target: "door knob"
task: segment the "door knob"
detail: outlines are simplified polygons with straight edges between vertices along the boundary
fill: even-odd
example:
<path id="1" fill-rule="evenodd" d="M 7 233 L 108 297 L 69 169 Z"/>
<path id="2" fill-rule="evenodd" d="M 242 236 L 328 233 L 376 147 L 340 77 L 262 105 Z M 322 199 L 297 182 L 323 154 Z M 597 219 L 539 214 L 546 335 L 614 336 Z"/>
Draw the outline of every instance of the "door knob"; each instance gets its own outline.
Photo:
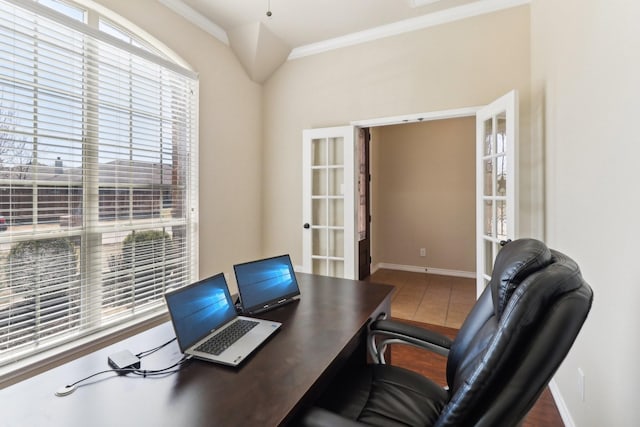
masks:
<path id="1" fill-rule="evenodd" d="M 513 241 L 510 239 L 506 239 L 508 240 L 501 240 L 499 243 L 501 247 L 503 247 L 509 243 Z"/>
<path id="2" fill-rule="evenodd" d="M 310 228 L 310 224 L 309 223 L 305 223 L 303 226 L 303 228 L 308 229 Z"/>

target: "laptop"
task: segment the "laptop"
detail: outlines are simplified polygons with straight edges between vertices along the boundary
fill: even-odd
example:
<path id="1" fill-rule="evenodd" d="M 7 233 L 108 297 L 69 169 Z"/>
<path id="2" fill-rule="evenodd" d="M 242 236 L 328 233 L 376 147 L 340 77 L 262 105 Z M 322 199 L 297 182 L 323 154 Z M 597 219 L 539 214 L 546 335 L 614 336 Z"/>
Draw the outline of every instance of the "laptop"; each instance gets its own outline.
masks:
<path id="1" fill-rule="evenodd" d="M 280 328 L 282 323 L 238 316 L 230 295 L 224 274 L 220 273 L 213 276 L 165 294 L 165 299 L 180 349 L 183 353 L 201 359 L 236 367 L 243 361 L 270 336 Z M 228 335 L 239 335 L 239 338 L 229 338 Z"/>
<path id="2" fill-rule="evenodd" d="M 289 255 L 282 255 L 269 258 L 234 265 L 234 269 L 243 313 L 248 314 L 255 314 L 270 310 L 298 299 L 300 294 L 299 288 Z"/>

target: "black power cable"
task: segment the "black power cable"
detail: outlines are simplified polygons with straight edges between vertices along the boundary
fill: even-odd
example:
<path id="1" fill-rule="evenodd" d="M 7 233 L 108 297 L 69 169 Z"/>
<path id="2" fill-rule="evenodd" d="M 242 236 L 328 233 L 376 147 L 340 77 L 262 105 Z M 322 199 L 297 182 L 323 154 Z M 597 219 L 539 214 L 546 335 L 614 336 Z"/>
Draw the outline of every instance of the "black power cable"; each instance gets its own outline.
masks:
<path id="1" fill-rule="evenodd" d="M 111 369 L 100 371 L 83 378 L 65 386 L 55 392 L 55 395 L 60 397 L 68 395 L 74 392 L 77 387 L 77 385 L 99 375 L 110 373 L 117 373 L 121 375 L 130 373 L 141 376 L 144 378 L 148 377 L 157 376 L 169 375 L 179 371 L 186 363 L 190 361 L 191 356 L 183 356 L 179 361 L 165 368 L 154 370 L 144 370 L 137 368 Z M 135 355 L 137 357 L 141 359 L 160 350 L 176 340 L 175 337 L 161 345 L 149 350 L 146 350 Z"/>
<path id="2" fill-rule="evenodd" d="M 171 343 L 176 340 L 176 336 L 174 338 L 159 346 L 152 349 L 141 352 L 135 355 L 137 357 L 141 359 L 163 348 Z"/>

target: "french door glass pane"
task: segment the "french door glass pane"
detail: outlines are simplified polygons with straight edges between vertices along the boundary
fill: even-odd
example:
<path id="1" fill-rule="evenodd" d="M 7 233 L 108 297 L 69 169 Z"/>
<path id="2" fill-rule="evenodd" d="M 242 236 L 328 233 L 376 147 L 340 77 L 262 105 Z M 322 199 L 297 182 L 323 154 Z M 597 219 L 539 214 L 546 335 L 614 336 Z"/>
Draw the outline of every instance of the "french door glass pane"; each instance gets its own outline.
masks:
<path id="1" fill-rule="evenodd" d="M 496 117 L 496 134 L 495 138 L 496 144 L 496 154 L 506 153 L 506 113 L 503 112 Z"/>
<path id="2" fill-rule="evenodd" d="M 313 259 L 312 264 L 313 272 L 314 274 L 327 275 L 327 269 L 328 261 L 325 259 Z"/>
<path id="3" fill-rule="evenodd" d="M 344 262 L 340 260 L 330 260 L 328 263 L 328 268 L 327 275 L 335 277 L 344 277 Z"/>
<path id="4" fill-rule="evenodd" d="M 312 153 L 311 166 L 325 166 L 328 164 L 327 159 L 327 139 L 315 139 L 311 141 L 312 147 Z"/>
<path id="5" fill-rule="evenodd" d="M 323 196 L 328 194 L 327 187 L 327 178 L 328 170 L 324 168 L 319 169 L 312 169 L 312 196 Z"/>
<path id="6" fill-rule="evenodd" d="M 494 153 L 493 140 L 493 123 L 492 119 L 488 119 L 484 121 L 484 130 L 485 128 L 484 137 L 484 149 L 483 151 L 485 156 L 489 156 Z"/>
<path id="7" fill-rule="evenodd" d="M 337 168 L 333 168 L 328 170 L 327 172 L 329 176 L 329 180 L 328 184 L 329 190 L 329 195 L 335 196 L 339 196 L 343 195 L 344 171 L 345 170 L 341 167 Z"/>
<path id="8" fill-rule="evenodd" d="M 497 171 L 496 176 L 496 185 L 497 195 L 502 196 L 506 195 L 507 171 L 507 155 L 502 155 L 496 158 Z"/>
<path id="9" fill-rule="evenodd" d="M 329 206 L 329 226 L 340 227 L 344 226 L 344 199 L 329 199 L 327 202 Z"/>
<path id="10" fill-rule="evenodd" d="M 338 229 L 325 228 L 323 229 L 316 229 L 312 230 L 313 236 L 313 240 L 312 255 L 315 257 L 335 257 L 340 258 L 344 257 L 344 230 Z"/>
<path id="11" fill-rule="evenodd" d="M 496 215 L 497 237 L 498 239 L 505 240 L 507 237 L 507 202 L 503 200 L 499 200 L 501 201 L 497 201 L 496 208 Z"/>
<path id="12" fill-rule="evenodd" d="M 489 200 L 484 202 L 484 234 L 487 236 L 493 236 L 493 202 Z"/>
<path id="13" fill-rule="evenodd" d="M 340 136 L 336 138 L 331 138 L 329 142 L 328 153 L 328 165 L 344 165 L 344 140 Z"/>
<path id="14" fill-rule="evenodd" d="M 486 240 L 484 241 L 485 249 L 485 274 L 489 276 L 492 274 L 493 262 L 494 256 L 493 249 L 494 245 L 490 240 Z"/>
<path id="15" fill-rule="evenodd" d="M 312 252 L 312 256 L 326 256 L 328 249 L 328 237 L 326 229 L 312 229 L 313 239 Z"/>
<path id="16" fill-rule="evenodd" d="M 483 176 L 484 186 L 484 196 L 493 196 L 493 159 L 490 158 L 483 161 L 484 165 L 484 172 Z"/>
<path id="17" fill-rule="evenodd" d="M 330 229 L 332 230 L 328 230 L 329 236 L 329 242 L 328 255 L 331 257 L 337 257 L 341 258 L 344 257 L 344 231 L 342 230 Z"/>
<path id="18" fill-rule="evenodd" d="M 315 226 L 328 226 L 327 211 L 327 203 L 328 203 L 327 199 L 312 199 L 312 224 Z"/>

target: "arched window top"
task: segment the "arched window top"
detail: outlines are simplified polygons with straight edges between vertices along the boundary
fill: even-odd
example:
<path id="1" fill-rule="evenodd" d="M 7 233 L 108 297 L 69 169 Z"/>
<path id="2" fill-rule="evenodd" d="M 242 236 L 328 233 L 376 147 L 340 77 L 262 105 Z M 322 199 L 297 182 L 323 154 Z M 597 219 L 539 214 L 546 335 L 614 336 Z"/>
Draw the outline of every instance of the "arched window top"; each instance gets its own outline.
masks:
<path id="1" fill-rule="evenodd" d="M 159 56 L 193 72 L 193 68 L 176 53 L 154 37 L 128 20 L 105 7 L 91 0 L 75 0 L 71 1 L 55 0 L 34 0 L 34 1 L 65 15 L 70 18 L 88 25 L 125 42 Z"/>

